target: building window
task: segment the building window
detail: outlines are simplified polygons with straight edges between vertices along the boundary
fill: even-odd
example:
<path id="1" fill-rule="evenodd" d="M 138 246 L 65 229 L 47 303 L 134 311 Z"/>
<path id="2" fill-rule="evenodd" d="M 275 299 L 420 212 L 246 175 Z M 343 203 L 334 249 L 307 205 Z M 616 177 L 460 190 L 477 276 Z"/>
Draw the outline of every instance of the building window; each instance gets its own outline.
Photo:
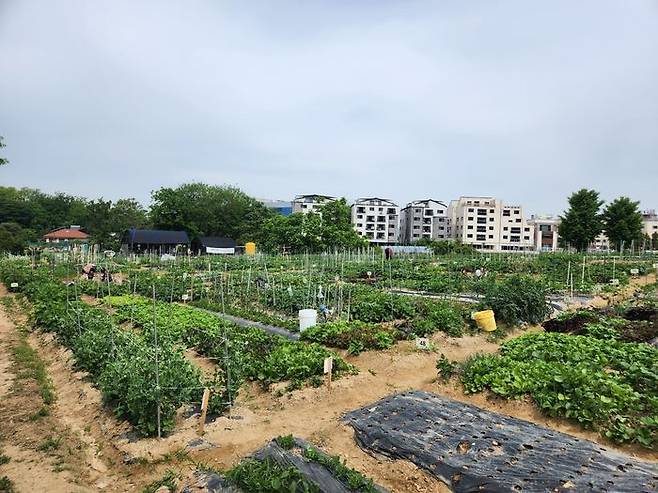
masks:
<path id="1" fill-rule="evenodd" d="M 494 230 L 494 227 L 493 226 L 489 226 L 489 230 Z"/>
<path id="2" fill-rule="evenodd" d="M 477 226 L 477 232 L 486 232 L 486 227 L 484 226 Z"/>
<path id="3" fill-rule="evenodd" d="M 530 240 L 530 237 L 528 236 L 524 236 L 524 240 Z"/>
<path id="4" fill-rule="evenodd" d="M 524 228 L 525 233 L 526 232 L 528 232 L 531 230 L 529 229 L 531 228 L 528 227 Z"/>
<path id="5" fill-rule="evenodd" d="M 467 229 L 472 230 L 473 228 L 473 226 L 472 225 L 468 225 L 467 228 Z"/>
<path id="6" fill-rule="evenodd" d="M 503 228 L 504 231 L 508 231 L 509 228 L 506 226 L 504 227 Z"/>
<path id="7" fill-rule="evenodd" d="M 495 221 L 495 218 L 494 217 L 490 217 L 489 220 L 491 222 Z"/>
<path id="8" fill-rule="evenodd" d="M 478 234 L 476 239 L 479 241 L 485 241 L 486 239 L 486 235 L 482 234 Z"/>
<path id="9" fill-rule="evenodd" d="M 495 213 L 495 209 L 490 209 L 489 212 L 490 214 L 494 214 Z"/>
<path id="10" fill-rule="evenodd" d="M 468 208 L 468 212 L 470 213 L 474 212 L 474 208 Z"/>
<path id="11" fill-rule="evenodd" d="M 514 210 L 514 214 L 516 214 L 516 215 L 520 214 L 520 211 L 518 210 Z"/>
<path id="12" fill-rule="evenodd" d="M 521 223 L 521 218 L 518 218 L 514 221 L 517 223 Z"/>
<path id="13" fill-rule="evenodd" d="M 473 235 L 471 234 L 467 234 L 467 238 L 473 238 Z"/>
<path id="14" fill-rule="evenodd" d="M 364 215 L 361 214 L 357 215 L 358 220 L 359 219 L 361 219 L 364 217 L 362 216 Z"/>
<path id="15" fill-rule="evenodd" d="M 363 225 L 362 223 L 357 223 L 357 227 L 361 228 Z"/>
<path id="16" fill-rule="evenodd" d="M 472 217 L 468 217 L 467 219 L 468 221 L 472 221 L 475 219 Z"/>
<path id="17" fill-rule="evenodd" d="M 505 216 L 510 216 L 511 214 L 510 215 L 510 210 L 503 210 L 503 211 L 502 215 Z"/>
<path id="18" fill-rule="evenodd" d="M 505 235 L 504 234 L 503 239 L 508 239 L 508 237 L 509 236 Z"/>

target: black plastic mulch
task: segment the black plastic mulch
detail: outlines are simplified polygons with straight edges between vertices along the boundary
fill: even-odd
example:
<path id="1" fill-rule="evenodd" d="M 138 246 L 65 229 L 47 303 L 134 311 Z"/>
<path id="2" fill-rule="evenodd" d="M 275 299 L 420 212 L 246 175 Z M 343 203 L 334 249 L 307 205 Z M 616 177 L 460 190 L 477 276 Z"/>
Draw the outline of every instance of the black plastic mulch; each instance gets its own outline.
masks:
<path id="1" fill-rule="evenodd" d="M 358 444 L 367 451 L 396 459 L 409 460 L 441 480 L 457 493 L 504 492 L 581 492 L 658 493 L 658 466 L 611 451 L 592 442 L 584 440 L 518 419 L 488 411 L 427 392 L 411 391 L 387 397 L 373 404 L 346 414 L 344 420 L 353 427 Z"/>

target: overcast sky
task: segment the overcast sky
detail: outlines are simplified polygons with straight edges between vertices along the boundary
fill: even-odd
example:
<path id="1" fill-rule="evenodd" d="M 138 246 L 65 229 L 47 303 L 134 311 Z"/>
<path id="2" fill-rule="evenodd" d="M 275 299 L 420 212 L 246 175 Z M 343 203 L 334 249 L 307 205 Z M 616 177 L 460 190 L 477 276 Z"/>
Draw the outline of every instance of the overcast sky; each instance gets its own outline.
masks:
<path id="1" fill-rule="evenodd" d="M 0 0 L 0 132 L 8 146 L 1 151 L 11 164 L 0 169 L 0 184 L 114 199 L 131 196 L 147 204 L 152 190 L 191 181 L 236 185 L 258 198 L 288 199 L 296 194 L 321 193 L 353 198 L 374 195 L 402 202 L 429 197 L 447 201 L 460 195 L 491 195 L 526 207 L 527 213 L 559 213 L 564 209 L 567 195 L 579 187 L 596 188 L 606 200 L 624 194 L 641 201 L 642 208 L 658 208 L 658 0 L 433 1 L 387 0 L 271 1 L 62 1 Z"/>

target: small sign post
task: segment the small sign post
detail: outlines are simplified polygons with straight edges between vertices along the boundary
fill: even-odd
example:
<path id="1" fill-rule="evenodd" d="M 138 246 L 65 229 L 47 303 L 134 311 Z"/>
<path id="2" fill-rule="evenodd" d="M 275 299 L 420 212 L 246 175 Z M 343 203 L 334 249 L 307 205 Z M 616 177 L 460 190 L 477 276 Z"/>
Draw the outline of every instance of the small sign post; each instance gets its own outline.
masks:
<path id="1" fill-rule="evenodd" d="M 201 408 L 201 414 L 199 420 L 198 435 L 202 436 L 204 434 L 204 430 L 207 412 L 208 402 L 209 402 L 210 390 L 205 387 L 202 399 Z"/>
<path id="2" fill-rule="evenodd" d="M 328 357 L 324 359 L 324 374 L 326 375 L 326 379 L 327 389 L 331 390 L 332 373 L 333 365 L 333 359 L 332 357 Z"/>
<path id="3" fill-rule="evenodd" d="M 10 285 L 10 287 L 14 289 L 19 287 L 19 284 L 16 282 L 12 282 Z"/>
<path id="4" fill-rule="evenodd" d="M 417 349 L 425 350 L 429 350 L 430 349 L 429 340 L 426 338 L 417 337 L 419 338 L 416 338 L 416 345 Z"/>

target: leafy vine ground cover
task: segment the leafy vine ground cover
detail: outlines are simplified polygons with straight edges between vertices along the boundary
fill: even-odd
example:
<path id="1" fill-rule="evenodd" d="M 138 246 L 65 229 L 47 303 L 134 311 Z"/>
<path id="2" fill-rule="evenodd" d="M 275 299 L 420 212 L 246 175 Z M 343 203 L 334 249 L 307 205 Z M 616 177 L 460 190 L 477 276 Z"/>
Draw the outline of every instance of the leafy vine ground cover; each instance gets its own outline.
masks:
<path id="1" fill-rule="evenodd" d="M 519 398 L 529 394 L 539 407 L 550 416 L 560 416 L 576 421 L 586 428 L 597 430 L 606 437 L 618 442 L 636 442 L 647 448 L 658 449 L 658 349 L 648 344 L 627 343 L 607 338 L 556 333 L 533 333 L 508 341 L 501 346 L 500 355 L 484 355 L 475 357 L 463 365 L 461 379 L 466 393 L 480 392 L 487 389 L 498 395 L 509 398 Z"/>
<path id="2" fill-rule="evenodd" d="M 337 376 L 356 370 L 336 355 L 318 344 L 309 344 L 288 340 L 279 336 L 268 334 L 256 328 L 238 326 L 209 313 L 194 307 L 157 301 L 155 307 L 158 333 L 173 343 L 181 342 L 188 347 L 194 347 L 202 354 L 215 358 L 224 373 L 230 372 L 236 392 L 242 379 L 259 381 L 266 385 L 277 382 L 290 381 L 292 387 L 298 387 L 306 380 L 315 377 L 315 381 L 323 374 L 325 357 L 334 357 L 334 369 Z M 115 316 L 118 322 L 130 321 L 148 333 L 152 333 L 154 316 L 152 301 L 139 296 L 124 295 L 119 297 L 111 297 L 107 300 L 116 310 Z"/>

